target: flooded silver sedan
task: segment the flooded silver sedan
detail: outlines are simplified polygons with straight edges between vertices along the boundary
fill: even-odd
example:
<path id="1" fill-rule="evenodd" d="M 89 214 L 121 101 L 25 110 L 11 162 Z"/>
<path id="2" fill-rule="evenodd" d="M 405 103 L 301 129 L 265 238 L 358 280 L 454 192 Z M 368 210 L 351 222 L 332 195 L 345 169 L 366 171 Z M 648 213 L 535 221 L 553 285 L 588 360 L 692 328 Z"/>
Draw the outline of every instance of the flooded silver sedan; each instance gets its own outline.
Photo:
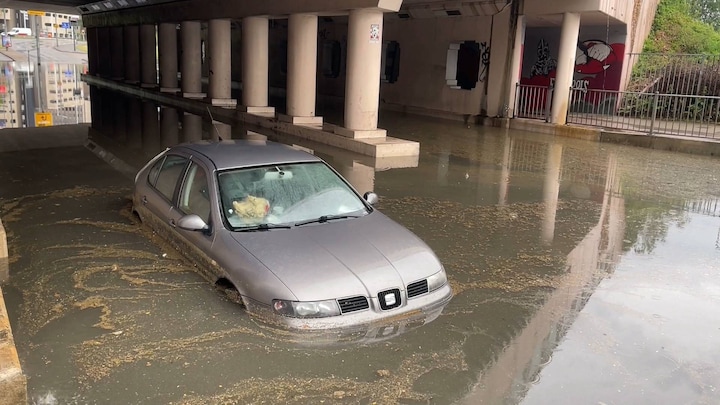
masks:
<path id="1" fill-rule="evenodd" d="M 47 148 L 47 137 L 23 137 L 38 142 L 35 151 L 0 153 L 0 177 L 5 178 L 0 195 L 0 216 L 7 231 L 10 252 L 9 277 L 2 287 L 31 403 L 132 404 L 436 404 L 440 405 L 511 404 L 720 404 L 720 222 L 720 160 L 713 158 L 569 139 L 384 113 L 382 127 L 422 143 L 420 156 L 414 160 L 371 159 L 288 137 L 285 142 L 311 149 L 360 191 L 374 190 L 381 198 L 373 207 L 412 231 L 432 248 L 447 271 L 454 298 L 432 322 L 389 319 L 365 330 L 348 327 L 343 337 L 324 329 L 299 333 L 264 322 L 201 277 L 193 263 L 131 215 L 132 180 L 139 169 L 163 148 L 144 132 L 120 131 L 130 145 L 123 148 L 105 134 L 92 133 L 88 146 Z M 118 104 L 135 112 L 143 101 L 137 99 Z M 351 219 L 293 228 L 328 226 L 358 221 Z M 246 128 L 233 126 L 234 140 L 246 135 Z M 249 235 L 283 233 L 286 229 L 253 232 Z M 210 139 L 214 129 L 209 121 L 203 138 Z M 126 114 L 129 124 L 146 114 Z M 60 126 L 35 131 L 68 131 Z M 15 141 L 6 129 L 0 139 Z"/>
<path id="2" fill-rule="evenodd" d="M 450 300 L 452 294 L 444 268 L 432 250 L 414 234 L 373 208 L 378 196 L 368 191 L 363 198 L 336 172 L 318 157 L 282 144 L 262 141 L 223 141 L 186 144 L 170 148 L 151 160 L 136 176 L 132 207 L 141 219 L 193 260 L 201 272 L 214 283 L 228 283 L 236 289 L 243 304 L 252 313 L 296 329 L 320 329 L 365 324 L 388 318 L 433 314 Z"/>

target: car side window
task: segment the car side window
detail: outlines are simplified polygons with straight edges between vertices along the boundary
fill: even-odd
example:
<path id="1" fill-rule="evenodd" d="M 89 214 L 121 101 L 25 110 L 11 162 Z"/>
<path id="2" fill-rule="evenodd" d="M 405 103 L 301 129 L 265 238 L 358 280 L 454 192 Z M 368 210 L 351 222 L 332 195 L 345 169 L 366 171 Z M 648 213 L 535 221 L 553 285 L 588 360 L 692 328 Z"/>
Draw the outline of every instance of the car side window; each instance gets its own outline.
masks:
<path id="1" fill-rule="evenodd" d="M 179 208 L 186 214 L 196 214 L 207 223 L 209 223 L 211 207 L 208 180 L 204 169 L 195 163 L 191 162 L 186 179 L 181 191 Z"/>
<path id="2" fill-rule="evenodd" d="M 172 201 L 177 184 L 183 173 L 188 159 L 185 157 L 174 155 L 169 155 L 157 163 L 151 170 L 149 174 L 148 181 L 152 185 L 163 195 L 169 200 Z"/>

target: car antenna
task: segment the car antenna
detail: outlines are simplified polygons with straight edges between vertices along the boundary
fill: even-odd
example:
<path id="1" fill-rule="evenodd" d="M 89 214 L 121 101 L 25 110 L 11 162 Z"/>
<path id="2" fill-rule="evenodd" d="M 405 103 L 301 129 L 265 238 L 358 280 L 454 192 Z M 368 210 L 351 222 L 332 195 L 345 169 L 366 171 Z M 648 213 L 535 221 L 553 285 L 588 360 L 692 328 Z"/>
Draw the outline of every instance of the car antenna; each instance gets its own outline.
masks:
<path id="1" fill-rule="evenodd" d="M 209 106 L 206 106 L 206 108 L 210 116 L 212 125 L 216 132 L 220 141 L 223 141 L 223 139 L 216 125 L 215 126 L 215 121 L 213 117 L 210 109 Z"/>

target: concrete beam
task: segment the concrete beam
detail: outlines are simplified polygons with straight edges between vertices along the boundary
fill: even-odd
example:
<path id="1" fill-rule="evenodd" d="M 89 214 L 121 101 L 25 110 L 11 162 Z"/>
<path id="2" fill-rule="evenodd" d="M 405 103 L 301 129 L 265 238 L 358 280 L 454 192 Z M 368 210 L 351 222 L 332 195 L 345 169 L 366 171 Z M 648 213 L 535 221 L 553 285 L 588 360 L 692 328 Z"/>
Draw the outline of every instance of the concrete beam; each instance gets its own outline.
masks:
<path id="1" fill-rule="evenodd" d="M 231 19 L 241 19 L 246 17 L 259 16 L 284 17 L 294 14 L 343 15 L 354 9 L 374 9 L 386 12 L 397 12 L 402 4 L 402 0 L 345 0 L 341 2 L 334 0 L 284 0 L 264 1 L 246 0 L 229 2 L 225 0 L 190 0 L 181 2 L 176 2 L 125 9 L 114 12 L 83 15 L 83 23 L 85 27 L 137 24 L 154 24 L 164 22 L 173 22 L 193 20 L 208 20 L 220 18 Z"/>

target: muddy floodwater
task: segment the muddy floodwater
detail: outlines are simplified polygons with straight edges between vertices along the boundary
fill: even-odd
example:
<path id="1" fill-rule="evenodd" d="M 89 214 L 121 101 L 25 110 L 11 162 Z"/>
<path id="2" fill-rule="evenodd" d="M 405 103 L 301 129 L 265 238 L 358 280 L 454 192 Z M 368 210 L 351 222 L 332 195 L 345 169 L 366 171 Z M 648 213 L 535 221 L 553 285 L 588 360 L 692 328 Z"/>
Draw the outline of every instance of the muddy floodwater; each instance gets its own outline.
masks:
<path id="1" fill-rule="evenodd" d="M 0 216 L 9 235 L 10 275 L 3 289 L 32 404 L 718 404 L 720 398 L 720 159 L 596 143 L 385 113 L 380 124 L 395 136 L 422 142 L 418 159 L 371 159 L 335 149 L 270 134 L 269 138 L 300 145 L 325 159 L 361 191 L 375 190 L 381 198 L 377 208 L 418 234 L 435 250 L 446 268 L 455 296 L 436 319 L 405 320 L 329 334 L 295 334 L 277 329 L 248 315 L 229 293 L 203 279 L 190 263 L 130 215 L 131 174 L 163 145 L 126 136 L 90 131 L 87 145 L 0 153 Z M 247 128 L 234 128 L 233 137 L 244 137 Z"/>

